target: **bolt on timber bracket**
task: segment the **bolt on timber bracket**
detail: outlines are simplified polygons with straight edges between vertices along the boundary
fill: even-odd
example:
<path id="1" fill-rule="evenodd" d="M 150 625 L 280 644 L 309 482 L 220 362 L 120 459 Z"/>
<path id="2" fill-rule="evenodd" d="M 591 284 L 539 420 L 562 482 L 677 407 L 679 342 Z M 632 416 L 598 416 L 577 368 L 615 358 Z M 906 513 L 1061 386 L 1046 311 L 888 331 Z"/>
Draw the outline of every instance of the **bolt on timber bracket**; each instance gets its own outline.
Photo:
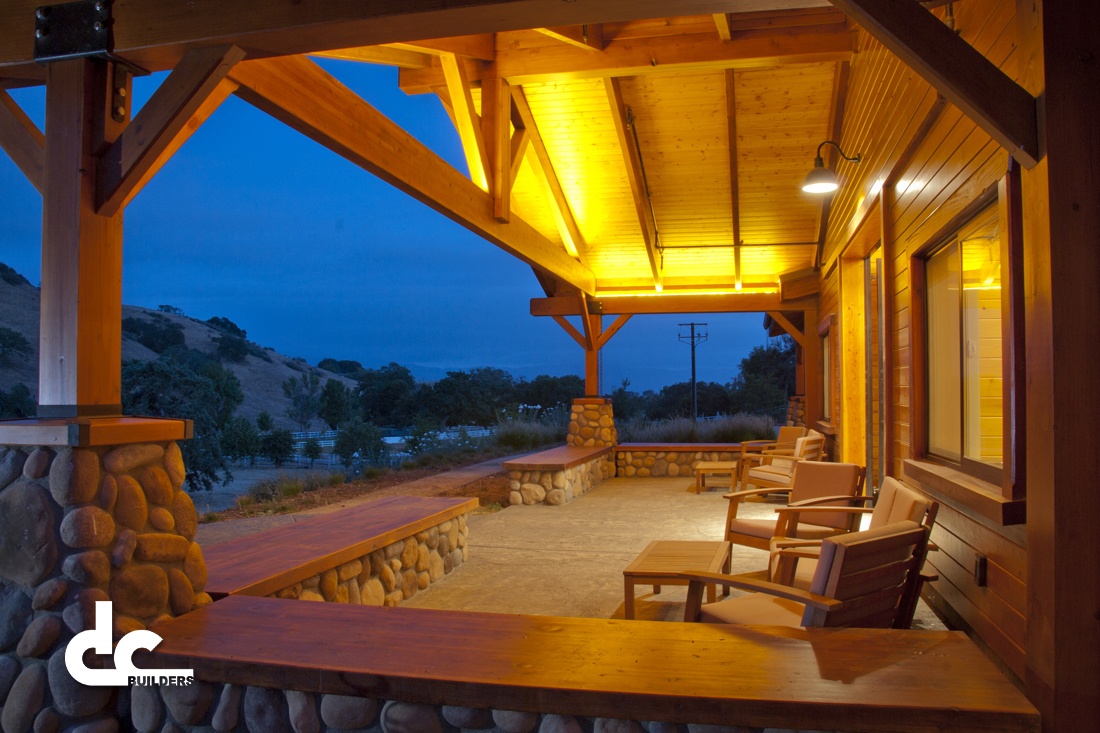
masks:
<path id="1" fill-rule="evenodd" d="M 78 1 L 38 7 L 35 12 L 34 59 L 40 63 L 82 58 L 97 58 L 111 61 L 124 67 L 134 75 L 148 75 L 148 71 L 114 55 L 113 50 L 113 22 L 110 0 L 80 0 Z"/>

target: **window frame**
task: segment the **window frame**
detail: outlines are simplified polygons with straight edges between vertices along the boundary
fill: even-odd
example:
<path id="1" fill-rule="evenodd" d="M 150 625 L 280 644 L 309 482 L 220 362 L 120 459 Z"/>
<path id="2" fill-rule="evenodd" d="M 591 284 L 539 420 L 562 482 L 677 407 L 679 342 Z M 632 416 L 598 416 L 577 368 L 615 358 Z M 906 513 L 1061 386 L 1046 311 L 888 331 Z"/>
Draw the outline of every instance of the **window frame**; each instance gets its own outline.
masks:
<path id="1" fill-rule="evenodd" d="M 1023 501 L 1026 497 L 1026 422 L 1024 348 L 1022 203 L 1018 167 L 1011 165 L 1007 175 L 964 207 L 910 256 L 911 328 L 911 404 L 913 409 L 910 438 L 914 460 L 943 467 L 947 472 L 958 474 L 957 486 L 970 490 L 975 478 L 982 484 L 991 484 L 989 493 L 997 493 L 1001 502 L 1020 504 L 1019 508 L 1005 513 L 1023 520 Z M 958 462 L 931 454 L 928 449 L 929 409 L 928 393 L 927 264 L 930 258 L 957 235 L 959 231 L 991 207 L 997 208 L 1001 233 L 1002 289 L 1001 293 L 1002 339 L 1003 469 L 966 458 L 964 450 Z"/>

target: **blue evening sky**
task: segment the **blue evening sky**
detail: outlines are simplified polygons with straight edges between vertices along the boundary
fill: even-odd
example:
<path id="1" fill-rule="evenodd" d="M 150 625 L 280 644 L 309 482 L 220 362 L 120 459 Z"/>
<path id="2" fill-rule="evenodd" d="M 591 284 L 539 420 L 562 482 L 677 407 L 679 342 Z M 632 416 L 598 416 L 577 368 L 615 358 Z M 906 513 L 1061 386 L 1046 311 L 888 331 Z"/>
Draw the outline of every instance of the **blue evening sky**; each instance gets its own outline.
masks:
<path id="1" fill-rule="evenodd" d="M 123 286 L 124 303 L 152 308 L 168 303 L 199 319 L 225 315 L 246 330 L 251 340 L 315 364 L 322 358 L 355 359 L 372 368 L 393 361 L 409 367 L 420 380 L 438 379 L 447 371 L 494 365 L 519 376 L 583 374 L 583 352 L 552 319 L 529 316 L 529 299 L 543 294 L 529 266 L 233 96 L 197 132 L 131 203 L 126 211 Z M 761 314 L 707 314 L 695 316 L 635 316 L 602 350 L 602 390 L 608 393 L 628 378 L 634 390 L 654 389 L 690 379 L 690 349 L 677 340 L 679 322 L 708 322 L 709 340 L 698 348 L 698 379 L 728 383 L 751 348 L 766 342 Z M 325 68 L 458 169 L 467 171 L 458 136 L 435 95 L 408 96 L 397 88 L 396 70 L 365 64 L 320 60 Z M 40 282 L 41 198 L 7 156 L 0 151 L 0 259 L 36 283 Z M 41 128 L 43 124 L 44 92 L 41 88 L 10 92 Z M 144 103 L 165 74 L 135 80 L 135 104 Z"/>

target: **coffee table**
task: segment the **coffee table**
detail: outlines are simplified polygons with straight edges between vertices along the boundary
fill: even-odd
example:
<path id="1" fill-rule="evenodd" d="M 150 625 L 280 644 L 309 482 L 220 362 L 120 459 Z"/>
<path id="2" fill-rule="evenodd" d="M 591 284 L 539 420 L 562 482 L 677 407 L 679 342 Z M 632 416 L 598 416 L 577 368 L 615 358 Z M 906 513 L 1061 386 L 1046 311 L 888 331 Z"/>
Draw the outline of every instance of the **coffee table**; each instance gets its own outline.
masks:
<path id="1" fill-rule="evenodd" d="M 730 541 L 681 541 L 659 540 L 651 542 L 635 560 L 623 571 L 625 592 L 624 615 L 626 619 L 634 619 L 634 586 L 639 583 L 652 584 L 655 594 L 660 592 L 661 585 L 688 585 L 688 581 L 676 577 L 678 573 L 685 571 L 723 572 L 730 573 Z M 707 585 L 708 602 L 714 602 L 716 598 L 715 585 Z"/>

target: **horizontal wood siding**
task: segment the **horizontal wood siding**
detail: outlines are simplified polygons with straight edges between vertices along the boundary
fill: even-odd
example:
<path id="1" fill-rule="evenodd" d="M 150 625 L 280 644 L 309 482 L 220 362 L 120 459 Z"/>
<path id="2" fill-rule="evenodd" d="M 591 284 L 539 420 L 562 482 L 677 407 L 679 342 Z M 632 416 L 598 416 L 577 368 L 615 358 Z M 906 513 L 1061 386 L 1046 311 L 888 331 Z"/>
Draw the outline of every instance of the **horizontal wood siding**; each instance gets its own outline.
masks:
<path id="1" fill-rule="evenodd" d="M 947 104 L 929 126 L 927 117 L 937 104 L 937 93 L 876 41 L 860 31 L 859 51 L 852 63 L 848 113 L 843 126 L 842 145 L 848 153 L 863 153 L 864 163 L 837 168 L 843 182 L 834 201 L 828 229 L 824 272 L 841 256 L 880 192 L 885 205 L 885 239 L 893 244 L 885 264 L 892 287 L 889 342 L 893 358 L 888 395 L 892 402 L 891 475 L 903 476 L 902 462 L 916 457 L 912 431 L 914 401 L 921 400 L 913 377 L 920 354 L 914 351 L 914 309 L 921 306 L 914 298 L 910 259 L 956 216 L 1006 173 L 1008 154 L 961 111 Z M 1012 672 L 1023 678 L 1026 634 L 1026 554 L 1023 527 L 1000 527 L 978 520 L 958 507 L 943 507 L 933 538 L 940 549 L 929 557 L 929 567 L 941 577 L 932 585 L 934 603 L 950 606 L 950 616 L 969 626 Z M 956 5 L 956 24 L 964 38 L 1012 77 L 1016 76 L 1014 3 L 995 0 L 975 0 Z M 839 310 L 836 269 L 822 280 L 821 316 Z M 974 575 L 977 556 L 987 558 L 987 585 L 979 586 Z M 928 132 L 922 140 L 914 139 L 922 128 Z M 842 374 L 840 379 L 860 378 Z"/>

